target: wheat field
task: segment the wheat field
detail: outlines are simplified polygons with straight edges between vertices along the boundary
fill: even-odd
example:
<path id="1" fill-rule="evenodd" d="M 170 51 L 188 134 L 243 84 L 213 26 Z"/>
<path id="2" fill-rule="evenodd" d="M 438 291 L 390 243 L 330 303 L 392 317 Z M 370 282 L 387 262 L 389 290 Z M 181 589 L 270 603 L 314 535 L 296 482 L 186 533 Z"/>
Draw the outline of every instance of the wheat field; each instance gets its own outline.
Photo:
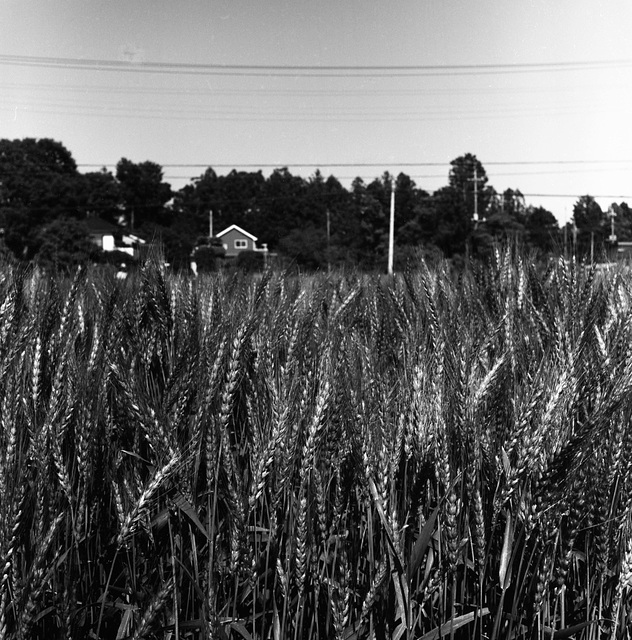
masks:
<path id="1" fill-rule="evenodd" d="M 512 250 L 498 251 L 492 263 L 455 274 L 446 265 L 412 270 L 391 280 L 352 273 L 301 277 L 269 272 L 260 278 L 214 275 L 195 280 L 168 274 L 152 262 L 126 281 L 85 269 L 69 280 L 6 267 L 0 277 L 0 639 L 69 638 L 253 639 L 628 638 L 632 574 L 632 284 L 623 270 L 600 275 L 572 261 L 536 268 Z"/>

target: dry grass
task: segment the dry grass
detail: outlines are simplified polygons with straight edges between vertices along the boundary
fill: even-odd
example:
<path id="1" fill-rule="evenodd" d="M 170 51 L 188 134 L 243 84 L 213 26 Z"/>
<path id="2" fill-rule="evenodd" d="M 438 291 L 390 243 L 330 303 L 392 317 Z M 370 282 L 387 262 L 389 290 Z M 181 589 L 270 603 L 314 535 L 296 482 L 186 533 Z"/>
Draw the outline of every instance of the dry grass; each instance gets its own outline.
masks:
<path id="1" fill-rule="evenodd" d="M 0 276 L 0 559 L 0 638 L 403 638 L 576 638 L 626 637 L 632 581 L 632 287 L 623 272 L 598 277 L 578 264 L 560 262 L 543 271 L 508 251 L 498 253 L 493 264 L 453 276 L 445 265 L 432 272 L 424 267 L 391 281 L 350 274 L 302 279 L 267 273 L 262 279 L 216 276 L 193 281 L 165 274 L 153 264 L 123 283 L 99 273 L 79 273 L 71 282 L 13 270 Z"/>

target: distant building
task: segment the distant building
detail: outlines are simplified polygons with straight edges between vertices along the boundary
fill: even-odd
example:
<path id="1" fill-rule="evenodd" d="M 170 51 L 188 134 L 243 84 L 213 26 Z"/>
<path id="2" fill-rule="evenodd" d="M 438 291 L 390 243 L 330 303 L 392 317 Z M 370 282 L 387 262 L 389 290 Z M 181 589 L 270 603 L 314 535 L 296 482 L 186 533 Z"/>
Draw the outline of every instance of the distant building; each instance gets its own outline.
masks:
<path id="1" fill-rule="evenodd" d="M 121 230 L 118 226 L 96 217 L 90 217 L 85 221 L 92 241 L 104 251 L 111 251 L 115 250 L 115 236 L 120 234 Z"/>
<path id="2" fill-rule="evenodd" d="M 139 236 L 128 232 L 123 228 L 96 217 L 89 217 L 86 221 L 91 240 L 105 252 L 119 251 L 127 254 L 134 259 L 138 259 L 144 252 L 146 241 Z"/>
<path id="3" fill-rule="evenodd" d="M 616 259 L 623 259 L 628 260 L 632 258 L 632 242 L 628 241 L 619 241 L 616 246 Z"/>
<path id="4" fill-rule="evenodd" d="M 257 237 L 244 230 L 236 225 L 232 225 L 218 233 L 216 237 L 220 239 L 226 252 L 225 258 L 230 259 L 235 258 L 241 253 L 246 251 L 267 252 L 267 245 L 263 244 L 261 248 L 257 248 Z"/>

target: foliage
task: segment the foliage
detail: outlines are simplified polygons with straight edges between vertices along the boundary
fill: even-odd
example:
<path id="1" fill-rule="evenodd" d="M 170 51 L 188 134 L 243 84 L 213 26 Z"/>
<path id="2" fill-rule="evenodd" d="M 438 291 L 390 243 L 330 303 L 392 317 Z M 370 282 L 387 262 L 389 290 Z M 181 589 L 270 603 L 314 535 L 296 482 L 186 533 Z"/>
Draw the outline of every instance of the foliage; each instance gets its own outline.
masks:
<path id="1" fill-rule="evenodd" d="M 296 638 L 574 638 L 624 637 L 632 606 L 629 595 L 632 369 L 629 281 L 620 271 L 598 276 L 575 262 L 558 261 L 543 273 L 510 251 L 495 253 L 490 264 L 452 277 L 445 263 L 384 281 L 352 273 L 296 279 L 268 273 L 255 277 L 211 275 L 192 280 L 169 275 L 152 263 L 121 283 L 107 273 L 79 271 L 73 280 L 7 267 L 0 276 L 0 407 L 0 559 L 0 636 L 7 638 L 151 637 Z"/>
<path id="2" fill-rule="evenodd" d="M 266 258 L 263 252 L 247 251 L 241 251 L 237 256 L 235 260 L 235 266 L 241 271 L 247 273 L 260 272 L 264 271 Z"/>
<path id="3" fill-rule="evenodd" d="M 172 197 L 170 185 L 163 182 L 163 174 L 161 166 L 151 161 L 135 163 L 123 157 L 117 164 L 116 173 L 116 178 L 121 187 L 121 191 L 127 222 L 132 230 L 142 228 L 145 223 L 150 223 L 162 225 L 168 224 L 169 218 L 165 205 Z"/>
<path id="4" fill-rule="evenodd" d="M 77 188 L 80 178 L 74 161 L 70 153 L 59 143 L 49 139 L 38 140 L 27 138 L 22 140 L 0 140 L 0 216 L 4 226 L 6 243 L 15 255 L 29 259 L 35 255 L 38 249 L 38 237 L 42 227 L 61 216 L 78 216 L 79 199 L 77 195 Z"/>
<path id="5" fill-rule="evenodd" d="M 560 231 L 557 222 L 552 214 L 547 210 L 542 207 L 529 207 L 525 215 L 525 229 L 527 236 L 528 243 L 533 247 L 538 249 L 543 253 L 553 253 L 559 249 L 561 242 Z"/>
<path id="6" fill-rule="evenodd" d="M 306 228 L 301 230 L 295 229 L 281 239 L 279 247 L 283 254 L 289 257 L 299 266 L 310 269 L 324 268 L 327 264 L 327 243 L 326 232 L 311 225 Z"/>
<path id="7" fill-rule="evenodd" d="M 80 174 L 70 152 L 60 143 L 49 139 L 0 140 L 0 226 L 5 232 L 5 244 L 18 259 L 34 260 L 40 248 L 43 228 L 58 219 L 98 217 L 149 237 L 161 238 L 166 260 L 177 269 L 187 269 L 197 236 L 208 234 L 211 215 L 215 231 L 236 224 L 254 235 L 287 262 L 314 270 L 332 267 L 358 267 L 366 271 L 384 271 L 387 261 L 391 189 L 395 189 L 395 252 L 400 263 L 419 248 L 430 254 L 443 254 L 456 265 L 476 259 L 488 260 L 496 243 L 518 243 L 541 254 L 560 255 L 563 242 L 557 222 L 551 211 L 528 205 L 519 189 L 506 189 L 501 195 L 490 184 L 483 163 L 470 152 L 451 161 L 446 184 L 430 195 L 403 172 L 396 176 L 386 173 L 372 180 L 355 179 L 348 190 L 332 175 L 326 177 L 318 171 L 308 178 L 294 175 L 286 168 L 275 169 L 267 178 L 261 173 L 235 170 L 220 176 L 210 167 L 175 194 L 164 180 L 162 166 L 150 161 L 136 163 L 122 157 L 113 174 L 105 170 Z M 573 208 L 577 235 L 573 247 L 579 257 L 601 257 L 609 246 L 610 220 L 591 196 L 582 196 Z M 613 203 L 615 232 L 620 241 L 632 239 L 632 217 L 627 203 Z"/>
<path id="8" fill-rule="evenodd" d="M 588 255 L 591 250 L 591 246 L 603 247 L 604 240 L 607 235 L 607 222 L 604 214 L 599 205 L 592 196 L 586 195 L 578 199 L 573 208 L 573 220 L 578 231 L 577 238 L 577 249 L 580 255 Z"/>
<path id="9" fill-rule="evenodd" d="M 226 251 L 220 238 L 214 237 L 212 238 L 205 238 L 198 240 L 198 244 L 194 249 L 191 255 L 191 259 L 195 262 L 198 273 L 212 272 L 217 270 L 221 260 L 225 257 Z"/>
<path id="10" fill-rule="evenodd" d="M 81 264 L 98 261 L 102 252 L 99 248 L 90 238 L 87 227 L 83 223 L 71 218 L 58 218 L 42 228 L 39 243 L 39 248 L 36 258 L 36 263 L 40 266 L 57 270 L 69 271 Z"/>

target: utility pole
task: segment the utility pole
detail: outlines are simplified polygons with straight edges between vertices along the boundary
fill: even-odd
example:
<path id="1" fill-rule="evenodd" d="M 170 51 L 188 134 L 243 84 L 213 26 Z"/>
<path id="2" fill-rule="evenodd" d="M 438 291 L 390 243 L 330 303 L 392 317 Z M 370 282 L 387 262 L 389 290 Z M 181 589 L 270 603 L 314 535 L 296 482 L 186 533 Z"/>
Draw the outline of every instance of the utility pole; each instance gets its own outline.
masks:
<path id="1" fill-rule="evenodd" d="M 329 274 L 331 270 L 330 259 L 330 212 L 328 207 L 326 210 L 326 237 L 327 243 L 326 247 L 327 251 L 327 270 Z"/>
<path id="2" fill-rule="evenodd" d="M 475 164 L 474 169 L 474 212 L 473 216 L 475 224 L 478 223 L 478 192 L 477 185 L 478 183 L 477 168 Z"/>
<path id="3" fill-rule="evenodd" d="M 611 226 L 611 233 L 609 238 L 610 252 L 610 260 L 616 259 L 616 251 L 617 237 L 615 233 L 615 224 L 616 212 L 613 206 L 609 206 L 608 215 L 610 218 Z"/>
<path id="4" fill-rule="evenodd" d="M 474 164 L 474 178 L 469 178 L 466 180 L 473 182 L 474 186 L 474 207 L 473 216 L 474 228 L 476 229 L 478 225 L 479 220 L 478 211 L 478 181 L 479 181 L 477 173 L 477 162 L 475 159 Z M 471 236 L 469 233 L 466 239 L 466 260 L 469 261 Z"/>
<path id="5" fill-rule="evenodd" d="M 393 180 L 391 180 L 391 189 L 390 210 L 389 233 L 388 265 L 388 275 L 393 276 L 394 240 L 394 227 L 395 205 L 395 186 Z"/>
<path id="6" fill-rule="evenodd" d="M 475 162 L 474 167 L 474 178 L 468 178 L 468 182 L 469 181 L 473 182 L 474 186 L 474 203 L 473 220 L 476 226 L 479 220 L 478 209 L 478 183 L 479 179 L 477 173 L 477 166 Z"/>
<path id="7" fill-rule="evenodd" d="M 213 238 L 213 210 L 211 207 L 209 214 L 209 238 Z"/>

